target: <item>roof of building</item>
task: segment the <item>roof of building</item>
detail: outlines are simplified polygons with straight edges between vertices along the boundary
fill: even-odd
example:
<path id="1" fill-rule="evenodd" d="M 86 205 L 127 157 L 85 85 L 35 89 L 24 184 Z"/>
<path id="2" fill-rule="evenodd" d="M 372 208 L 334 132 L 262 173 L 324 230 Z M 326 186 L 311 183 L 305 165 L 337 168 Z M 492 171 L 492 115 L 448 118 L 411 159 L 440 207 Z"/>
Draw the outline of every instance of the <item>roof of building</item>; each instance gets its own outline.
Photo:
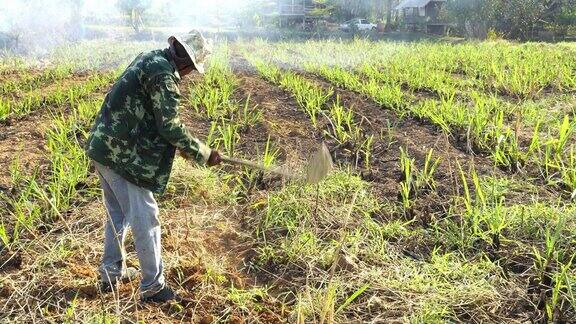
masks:
<path id="1" fill-rule="evenodd" d="M 406 8 L 419 8 L 424 7 L 430 3 L 431 2 L 444 2 L 447 0 L 403 0 L 399 5 L 395 7 L 395 10 L 400 10 Z"/>

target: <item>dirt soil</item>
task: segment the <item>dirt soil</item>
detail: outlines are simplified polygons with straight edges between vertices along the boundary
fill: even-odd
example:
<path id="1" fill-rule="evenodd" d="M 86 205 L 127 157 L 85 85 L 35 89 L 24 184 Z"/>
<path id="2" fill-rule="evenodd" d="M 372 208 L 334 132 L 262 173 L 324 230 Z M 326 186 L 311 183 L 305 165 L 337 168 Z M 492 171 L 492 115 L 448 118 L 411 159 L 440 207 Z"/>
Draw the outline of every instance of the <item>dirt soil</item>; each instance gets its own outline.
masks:
<path id="1" fill-rule="evenodd" d="M 457 193 L 461 185 L 457 162 L 466 170 L 473 165 L 480 175 L 489 175 L 502 176 L 503 172 L 494 169 L 490 160 L 486 157 L 469 155 L 450 139 L 432 125 L 409 118 L 401 118 L 393 111 L 384 109 L 374 102 L 356 93 L 339 88 L 320 78 L 300 71 L 301 75 L 327 90 L 332 87 L 335 91 L 332 100 L 339 98 L 344 107 L 353 109 L 356 116 L 356 122 L 360 124 L 366 136 L 374 135 L 375 141 L 372 154 L 375 158 L 371 161 L 370 170 L 364 169 L 360 166 L 355 169 L 367 180 L 373 182 L 374 188 L 383 201 L 388 202 L 398 200 L 399 183 L 402 179 L 402 174 L 399 166 L 400 160 L 400 147 L 404 148 L 410 156 L 415 158 L 418 163 L 423 163 L 429 150 L 434 148 L 434 157 L 441 157 L 441 162 L 435 177 L 439 184 L 437 197 L 427 197 L 428 206 L 421 206 L 421 215 L 437 212 L 445 212 L 444 207 L 448 205 L 452 196 Z M 260 84 L 268 82 L 262 80 L 243 58 L 236 57 L 235 62 L 239 68 L 239 74 L 244 78 L 257 79 Z M 329 147 L 337 162 L 348 164 L 353 163 L 346 154 L 346 147 L 341 147 L 329 141 Z M 310 125 L 308 118 L 302 111 L 295 112 L 302 120 L 299 124 Z M 310 129 L 310 133 L 321 140 L 323 131 Z M 280 91 L 285 96 L 291 97 L 286 91 L 278 90 L 276 86 L 268 84 L 276 92 Z M 321 130 L 330 128 L 328 124 L 320 124 Z M 291 110 L 299 109 L 293 99 Z"/>
<path id="2" fill-rule="evenodd" d="M 37 169 L 42 173 L 49 167 L 49 163 L 44 135 L 44 130 L 49 124 L 46 116 L 36 115 L 21 120 L 18 122 L 0 126 L 3 130 L 0 134 L 0 165 L 6 166 L 0 169 L 0 191 L 7 191 L 12 187 L 10 171 L 10 166 L 18 162 L 18 169 L 24 174 L 30 175 Z"/>
<path id="3" fill-rule="evenodd" d="M 13 117 L 0 123 L 0 165 L 7 166 L 0 169 L 0 191 L 9 191 L 12 186 L 10 174 L 10 166 L 17 162 L 19 166 L 19 170 L 25 175 L 30 175 L 38 170 L 40 176 L 48 171 L 49 165 L 48 155 L 46 145 L 45 132 L 51 125 L 51 114 L 66 111 L 69 107 L 42 107 L 21 118 Z M 56 88 L 69 87 L 85 82 L 89 75 L 85 73 L 77 73 L 71 77 L 52 84 L 48 84 L 42 89 L 41 93 L 50 93 L 51 90 Z M 26 94 L 13 94 L 15 98 Z M 105 91 L 99 93 L 95 93 L 94 96 L 102 95 Z"/>
<path id="4" fill-rule="evenodd" d="M 0 306 L 8 297 L 34 300 L 37 310 L 47 305 L 45 313 L 55 312 L 54 304 L 64 308 L 76 297 L 82 307 L 98 310 L 103 306 L 118 303 L 123 315 L 136 319 L 161 322 L 191 321 L 199 323 L 211 323 L 233 308 L 223 295 L 214 294 L 202 280 L 210 270 L 204 265 L 209 261 L 223 269 L 224 288 L 272 287 L 273 291 L 284 285 L 291 286 L 287 277 L 270 272 L 256 273 L 250 270 L 249 263 L 254 254 L 253 228 L 245 221 L 249 210 L 245 204 L 223 209 L 208 205 L 204 206 L 192 203 L 186 197 L 176 198 L 168 213 L 161 213 L 164 232 L 162 237 L 169 283 L 192 303 L 185 311 L 170 306 L 162 307 L 159 313 L 157 305 L 143 305 L 134 301 L 139 286 L 135 282 L 121 287 L 118 301 L 112 295 L 100 296 L 94 285 L 97 280 L 97 268 L 102 253 L 103 225 L 106 216 L 102 202 L 95 200 L 71 212 L 68 221 L 75 230 L 73 241 L 61 224 L 33 243 L 39 246 L 38 251 L 20 250 L 2 254 L 0 261 L 0 275 L 9 280 L 0 289 Z M 372 182 L 374 190 L 384 203 L 396 202 L 402 174 L 399 166 L 401 146 L 421 165 L 429 149 L 434 148 L 434 156 L 442 159 L 437 174 L 438 190 L 418 200 L 414 215 L 425 226 L 431 214 L 444 214 L 454 194 L 461 190 L 457 161 L 466 169 L 474 164 L 479 174 L 506 177 L 511 175 L 493 167 L 489 158 L 467 154 L 458 142 L 445 136 L 432 125 L 410 118 L 402 118 L 361 95 L 336 87 L 334 101 L 338 95 L 343 105 L 353 109 L 365 134 L 376 136 L 371 170 L 355 169 L 367 180 Z M 279 164 L 298 171 L 325 138 L 323 131 L 328 124 L 320 124 L 320 129 L 315 129 L 290 94 L 260 77 L 243 58 L 236 56 L 232 60 L 232 67 L 240 83 L 234 98 L 243 103 L 250 96 L 250 106 L 262 112 L 263 118 L 261 122 L 241 132 L 238 150 L 241 156 L 257 160 L 269 137 L 279 150 Z M 44 129 L 49 126 L 50 118 L 45 109 L 40 110 L 18 121 L 0 125 L 0 165 L 6 166 L 0 170 L 0 191 L 10 192 L 11 182 L 8 166 L 18 157 L 22 172 L 28 174 L 39 167 L 41 175 L 49 166 L 45 144 Z M 229 313 L 230 323 L 240 323 L 256 319 L 266 323 L 285 322 L 286 312 L 274 299 L 263 301 L 261 310 L 249 310 L 249 314 Z M 181 117 L 193 135 L 204 141 L 209 132 L 210 120 L 198 114 L 186 103 L 181 109 Z M 43 262 L 43 245 L 61 242 L 73 252 L 55 263 L 47 266 L 48 271 L 36 274 L 33 269 Z M 260 175 L 249 194 L 263 195 L 264 191 L 282 186 L 282 181 L 274 176 Z M 328 143 L 336 162 L 343 166 L 349 166 L 351 161 L 345 148 Z M 334 86 L 319 77 L 303 73 L 302 75 L 327 89 Z M 200 77 L 186 78 L 181 86 L 184 98 L 188 95 L 188 88 Z M 133 248 L 129 248 L 129 262 L 134 264 L 136 259 Z M 415 247 L 409 253 L 428 253 Z M 382 214 L 375 217 L 390 218 L 398 215 Z M 235 167 L 226 167 L 229 172 L 241 171 Z"/>
<path id="5" fill-rule="evenodd" d="M 462 166 L 463 170 L 467 175 L 473 166 L 479 176 L 490 176 L 498 178 L 520 178 L 524 181 L 531 181 L 523 175 L 509 170 L 505 170 L 495 167 L 489 156 L 469 152 L 465 141 L 457 137 L 445 135 L 439 128 L 428 121 L 416 119 L 406 116 L 400 117 L 392 110 L 383 108 L 371 99 L 357 93 L 338 87 L 321 77 L 301 70 L 299 74 L 319 85 L 326 90 L 334 89 L 333 101 L 338 97 L 344 106 L 354 110 L 357 122 L 361 124 L 367 134 L 374 134 L 379 143 L 375 144 L 375 148 L 388 146 L 387 150 L 375 151 L 374 156 L 380 157 L 374 161 L 375 166 L 370 173 L 374 177 L 384 179 L 399 179 L 392 174 L 386 174 L 386 170 L 399 168 L 400 154 L 400 147 L 404 148 L 410 156 L 416 158 L 416 162 L 421 167 L 429 150 L 434 149 L 433 158 L 441 158 L 439 167 L 435 176 L 440 183 L 439 194 L 456 195 L 462 188 L 458 164 Z M 545 187 L 540 187 L 538 193 L 542 200 L 557 199 L 561 196 Z M 378 135 L 391 128 L 391 133 L 387 134 L 384 141 Z M 515 202 L 521 202 L 525 197 L 508 197 Z M 384 165 L 394 159 L 395 164 Z M 397 191 L 397 187 L 392 187 L 391 191 Z M 382 178 L 377 175 L 383 173 Z M 536 180 L 534 184 L 540 184 Z"/>

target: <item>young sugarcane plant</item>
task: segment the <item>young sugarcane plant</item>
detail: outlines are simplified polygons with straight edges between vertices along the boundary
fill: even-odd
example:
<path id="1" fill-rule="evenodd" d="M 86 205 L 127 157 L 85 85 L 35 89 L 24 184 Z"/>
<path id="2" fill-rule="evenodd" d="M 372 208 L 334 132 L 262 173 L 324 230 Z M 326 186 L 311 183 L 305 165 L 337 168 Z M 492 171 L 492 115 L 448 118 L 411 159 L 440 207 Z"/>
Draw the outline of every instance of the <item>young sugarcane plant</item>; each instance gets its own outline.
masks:
<path id="1" fill-rule="evenodd" d="M 238 125 L 227 124 L 225 125 L 218 126 L 218 130 L 220 134 L 220 138 L 218 140 L 223 146 L 225 153 L 230 156 L 234 156 L 235 146 L 239 142 L 240 138 L 238 131 Z"/>
<path id="2" fill-rule="evenodd" d="M 546 302 L 546 314 L 549 321 L 559 320 L 555 316 L 556 310 L 560 302 L 561 295 L 563 291 L 568 291 L 571 295 L 573 290 L 570 281 L 570 272 L 576 253 L 565 263 L 560 263 L 560 270 L 554 274 L 552 279 L 553 283 L 551 296 L 550 300 Z"/>
<path id="3" fill-rule="evenodd" d="M 400 184 L 400 195 L 402 203 L 404 209 L 407 214 L 411 214 L 413 205 L 412 199 L 414 195 L 413 186 L 414 178 L 413 173 L 415 161 L 409 157 L 402 146 L 400 149 L 401 152 L 400 157 L 400 165 L 402 173 L 403 179 Z"/>
<path id="4" fill-rule="evenodd" d="M 433 149 L 430 149 L 426 156 L 424 165 L 422 170 L 416 173 L 415 190 L 419 191 L 423 189 L 428 190 L 436 190 L 436 183 L 434 177 L 434 175 L 440 162 L 440 158 L 433 159 Z"/>
<path id="5" fill-rule="evenodd" d="M 2 98 L 0 98 L 0 121 L 7 119 L 11 112 L 11 104 L 10 100 Z"/>
<path id="6" fill-rule="evenodd" d="M 543 155 L 540 162 L 544 175 L 548 180 L 554 183 L 561 182 L 572 192 L 573 196 L 576 189 L 574 179 L 576 163 L 572 145 L 567 153 L 566 150 L 566 146 L 574 128 L 574 124 L 569 120 L 568 116 L 565 116 L 562 122 L 558 124 L 558 133 L 557 137 L 551 139 L 543 144 Z"/>
<path id="7" fill-rule="evenodd" d="M 317 85 L 293 73 L 288 72 L 283 74 L 280 80 L 280 84 L 282 87 L 291 91 L 300 106 L 308 115 L 314 127 L 317 127 L 317 117 L 324 107 L 333 93 L 333 90 L 325 91 Z"/>
<path id="8" fill-rule="evenodd" d="M 374 141 L 374 135 L 369 135 L 363 142 L 360 150 L 364 155 L 364 165 L 365 169 L 369 170 L 371 165 L 372 153 Z"/>
<path id="9" fill-rule="evenodd" d="M 210 128 L 207 136 L 205 140 L 205 143 L 210 147 L 218 147 L 219 143 L 219 138 L 216 137 L 216 131 L 218 131 L 218 122 L 214 121 L 210 121 Z"/>
<path id="10" fill-rule="evenodd" d="M 0 245 L 0 249 L 1 251 L 4 247 L 9 249 L 10 247 L 10 239 L 7 228 L 6 227 L 4 223 L 4 221 L 0 221 L 0 243 L 2 243 L 1 247 Z"/>
<path id="11" fill-rule="evenodd" d="M 264 176 L 264 172 L 247 168 L 246 167 L 241 177 L 237 178 L 237 190 L 241 193 L 241 197 L 248 197 L 250 191 L 254 188 L 263 183 Z M 277 158 L 279 154 L 279 150 L 274 146 L 269 135 L 267 141 L 261 156 L 262 165 L 267 168 L 272 168 L 276 163 Z"/>
<path id="12" fill-rule="evenodd" d="M 546 228 L 545 235 L 545 244 L 544 253 L 542 253 L 535 247 L 533 247 L 533 252 L 535 269 L 538 271 L 538 276 L 541 286 L 548 287 L 551 285 L 550 269 L 551 265 L 561 252 L 558 249 L 558 243 L 562 236 L 562 232 L 565 228 L 567 217 L 561 214 L 555 225 L 550 225 Z"/>
<path id="13" fill-rule="evenodd" d="M 256 59 L 249 60 L 251 59 L 248 60 L 253 62 L 253 64 L 261 75 L 267 80 L 273 83 L 278 83 L 281 76 L 281 72 L 279 68 L 262 60 Z M 247 56 L 248 59 L 251 56 Z"/>
<path id="14" fill-rule="evenodd" d="M 250 107 L 250 93 L 247 97 L 242 110 L 237 113 L 239 118 L 235 118 L 236 122 L 240 123 L 243 129 L 247 129 L 256 124 L 262 120 L 262 113 L 258 108 L 257 110 L 258 106 Z"/>
<path id="15" fill-rule="evenodd" d="M 353 136 L 357 133 L 357 126 L 354 122 L 354 117 L 352 109 L 345 109 L 340 103 L 338 97 L 331 107 L 329 114 L 326 116 L 330 121 L 332 128 L 332 132 L 325 132 L 328 136 L 332 136 L 339 144 L 343 144 L 351 140 Z"/>
<path id="16" fill-rule="evenodd" d="M 567 142 L 574 130 L 574 125 L 570 121 L 569 117 L 565 116 L 560 124 L 558 124 L 558 137 L 551 143 L 554 147 L 555 153 L 558 156 L 562 155 Z"/>
<path id="17" fill-rule="evenodd" d="M 473 169 L 471 170 L 472 178 L 475 189 L 476 199 L 473 199 L 466 175 L 463 170 L 461 164 L 457 162 L 458 167 L 464 191 L 464 196 L 462 197 L 464 204 L 464 210 L 463 215 L 470 225 L 468 227 L 471 231 L 472 235 L 482 237 L 484 232 L 481 227 L 481 211 L 485 209 L 486 204 L 485 195 L 479 181 L 476 171 Z"/>
<path id="18" fill-rule="evenodd" d="M 268 137 L 263 154 L 262 159 L 262 165 L 268 168 L 273 166 L 275 163 L 279 154 L 279 150 L 271 143 L 270 135 Z"/>
<path id="19" fill-rule="evenodd" d="M 16 221 L 14 227 L 12 239 L 12 242 L 17 242 L 19 238 L 21 230 L 25 229 L 31 232 L 34 225 L 40 218 L 42 214 L 42 209 L 36 202 L 34 198 L 35 191 L 39 186 L 36 179 L 36 174 L 35 174 L 21 178 L 21 182 L 19 188 L 20 190 L 17 196 L 7 200 L 9 205 L 11 208 L 11 214 Z"/>
<path id="20" fill-rule="evenodd" d="M 487 225 L 489 233 L 492 239 L 492 244 L 495 249 L 499 249 L 501 241 L 501 235 L 502 231 L 506 229 L 510 224 L 507 211 L 504 205 L 504 196 L 496 199 L 495 206 L 489 211 L 485 211 L 485 221 Z"/>

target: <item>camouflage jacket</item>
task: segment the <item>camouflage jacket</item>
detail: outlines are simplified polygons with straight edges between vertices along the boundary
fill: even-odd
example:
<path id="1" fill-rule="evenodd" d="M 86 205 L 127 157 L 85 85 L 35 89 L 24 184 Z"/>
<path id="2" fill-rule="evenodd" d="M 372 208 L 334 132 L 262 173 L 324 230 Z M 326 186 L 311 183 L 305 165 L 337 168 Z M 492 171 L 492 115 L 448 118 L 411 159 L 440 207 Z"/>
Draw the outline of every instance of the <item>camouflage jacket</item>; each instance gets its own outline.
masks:
<path id="1" fill-rule="evenodd" d="M 169 180 L 176 149 L 180 150 L 185 155 L 194 159 L 199 163 L 206 163 L 211 150 L 195 138 L 191 136 L 179 119 L 178 108 L 181 95 L 178 88 L 180 77 L 166 50 L 158 50 L 140 54 L 129 66 L 106 96 L 86 144 L 86 151 L 90 158 L 110 168 L 130 182 L 157 193 L 163 193 Z"/>

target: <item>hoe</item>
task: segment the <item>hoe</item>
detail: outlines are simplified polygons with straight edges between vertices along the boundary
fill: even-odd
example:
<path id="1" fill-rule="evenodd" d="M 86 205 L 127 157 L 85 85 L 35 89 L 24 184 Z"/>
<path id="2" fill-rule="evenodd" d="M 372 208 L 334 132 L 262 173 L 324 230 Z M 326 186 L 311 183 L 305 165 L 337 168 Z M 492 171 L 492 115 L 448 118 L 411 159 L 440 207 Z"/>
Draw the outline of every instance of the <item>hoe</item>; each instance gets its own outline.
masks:
<path id="1" fill-rule="evenodd" d="M 318 151 L 311 157 L 306 168 L 306 177 L 301 177 L 291 172 L 288 172 L 277 167 L 267 167 L 258 163 L 246 160 L 223 156 L 222 157 L 222 161 L 233 165 L 238 165 L 274 174 L 277 174 L 288 179 L 300 179 L 312 184 L 316 184 L 318 183 L 327 176 L 333 165 L 332 159 L 330 153 L 325 144 L 322 144 Z"/>

